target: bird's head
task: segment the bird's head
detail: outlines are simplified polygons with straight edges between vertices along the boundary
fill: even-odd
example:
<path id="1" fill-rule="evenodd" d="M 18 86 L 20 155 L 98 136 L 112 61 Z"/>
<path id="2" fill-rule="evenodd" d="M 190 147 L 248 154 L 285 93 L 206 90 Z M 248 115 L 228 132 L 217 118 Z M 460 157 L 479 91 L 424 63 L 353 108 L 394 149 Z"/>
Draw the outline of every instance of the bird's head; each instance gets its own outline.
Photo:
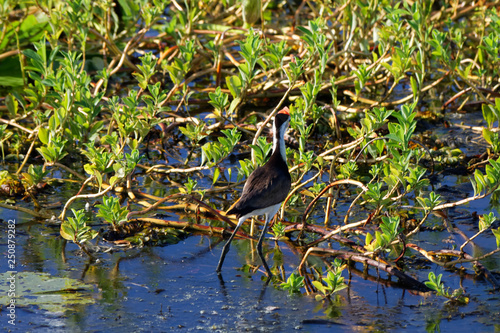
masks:
<path id="1" fill-rule="evenodd" d="M 287 130 L 289 124 L 290 118 L 290 112 L 288 108 L 289 107 L 285 107 L 277 113 L 275 117 L 275 130 L 282 132 L 283 135 L 286 130 Z"/>

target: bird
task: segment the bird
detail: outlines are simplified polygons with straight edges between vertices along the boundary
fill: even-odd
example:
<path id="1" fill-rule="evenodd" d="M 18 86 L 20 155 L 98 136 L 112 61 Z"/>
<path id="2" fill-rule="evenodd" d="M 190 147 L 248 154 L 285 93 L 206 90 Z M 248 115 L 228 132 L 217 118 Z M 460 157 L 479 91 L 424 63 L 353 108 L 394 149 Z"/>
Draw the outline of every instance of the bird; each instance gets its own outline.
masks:
<path id="1" fill-rule="evenodd" d="M 233 232 L 223 248 L 216 272 L 220 274 L 223 263 L 232 241 L 242 224 L 250 217 L 264 215 L 265 217 L 265 224 L 258 240 L 257 249 L 258 254 L 269 277 L 273 276 L 262 253 L 262 242 L 270 221 L 278 211 L 282 203 L 286 199 L 291 187 L 291 178 L 286 159 L 286 151 L 284 135 L 288 128 L 290 121 L 289 108 L 285 107 L 277 113 L 274 119 L 273 130 L 273 144 L 271 156 L 267 162 L 253 171 L 248 178 L 245 184 L 240 198 L 227 210 L 226 215 L 234 214 L 238 218 L 238 222 Z"/>

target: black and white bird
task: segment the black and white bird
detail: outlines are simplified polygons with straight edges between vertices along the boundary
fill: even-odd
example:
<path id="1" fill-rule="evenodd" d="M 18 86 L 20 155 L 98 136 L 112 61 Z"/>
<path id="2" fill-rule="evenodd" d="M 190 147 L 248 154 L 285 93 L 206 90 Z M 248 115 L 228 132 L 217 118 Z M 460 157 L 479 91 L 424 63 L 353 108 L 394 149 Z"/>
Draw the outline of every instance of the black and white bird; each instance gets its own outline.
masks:
<path id="1" fill-rule="evenodd" d="M 286 160 L 286 149 L 284 139 L 284 135 L 288 128 L 290 120 L 289 108 L 285 107 L 275 115 L 273 129 L 273 143 L 272 154 L 269 160 L 262 166 L 257 168 L 251 173 L 244 186 L 240 199 L 231 206 L 226 215 L 235 214 L 238 219 L 238 223 L 226 244 L 224 245 L 220 259 L 217 267 L 216 272 L 220 274 L 223 263 L 232 241 L 237 232 L 246 219 L 253 216 L 265 215 L 265 224 L 258 240 L 257 249 L 258 254 L 269 277 L 273 276 L 262 253 L 262 242 L 270 222 L 289 193 L 291 185 L 291 179 Z"/>

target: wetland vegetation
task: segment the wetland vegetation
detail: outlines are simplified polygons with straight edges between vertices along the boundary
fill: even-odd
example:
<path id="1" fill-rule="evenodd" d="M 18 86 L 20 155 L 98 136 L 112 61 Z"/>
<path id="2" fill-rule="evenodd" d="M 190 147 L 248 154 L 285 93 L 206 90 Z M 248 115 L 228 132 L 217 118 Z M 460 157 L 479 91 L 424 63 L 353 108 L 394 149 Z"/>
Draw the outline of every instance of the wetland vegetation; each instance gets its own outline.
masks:
<path id="1" fill-rule="evenodd" d="M 295 297 L 310 297 L 324 309 L 325 316 L 342 322 L 342 309 L 357 281 L 370 281 L 363 293 L 374 293 L 378 287 L 408 290 L 425 302 L 432 294 L 443 318 L 453 319 L 464 307 L 473 307 L 472 313 L 482 312 L 481 326 L 500 325 L 497 312 L 481 308 L 498 304 L 500 235 L 498 220 L 500 173 L 500 92 L 500 4 L 496 1 L 391 1 L 387 0 L 263 1 L 261 6 L 252 6 L 256 1 L 195 1 L 103 0 L 51 1 L 5 0 L 0 2 L 0 139 L 2 170 L 0 174 L 0 205 L 3 231 L 12 216 L 22 216 L 30 227 L 16 226 L 19 249 L 28 248 L 33 225 L 51 228 L 44 247 L 66 267 L 76 260 L 81 274 L 61 277 L 59 293 L 86 292 L 80 281 L 98 284 L 108 302 L 112 286 L 93 276 L 108 266 L 118 267 L 117 256 L 183 245 L 200 236 L 200 257 L 213 250 L 215 254 L 202 274 L 214 274 L 221 243 L 237 221 L 224 213 L 238 196 L 248 175 L 268 158 L 272 146 L 270 128 L 274 115 L 286 105 L 290 110 L 290 129 L 286 137 L 292 188 L 267 234 L 265 253 L 274 275 L 268 288 Z M 238 234 L 239 275 L 266 279 L 255 253 L 255 241 L 262 221 L 247 222 Z M 40 254 L 26 258 L 17 257 L 25 293 L 33 289 L 29 281 L 45 281 L 47 272 L 30 273 L 19 264 L 48 257 Z M 88 297 L 80 302 L 71 297 L 61 303 L 67 307 L 88 307 Z M 427 331 L 439 330 L 441 317 L 430 316 Z M 20 304 L 55 311 L 38 301 Z M 467 290 L 478 280 L 482 290 L 473 294 Z M 228 264 L 222 274 L 234 275 L 234 268 Z M 371 328 L 402 328 L 378 323 Z M 7 236 L 1 246 L 8 253 Z M 215 322 L 215 328 L 231 328 Z M 194 269 L 179 263 L 185 271 Z"/>

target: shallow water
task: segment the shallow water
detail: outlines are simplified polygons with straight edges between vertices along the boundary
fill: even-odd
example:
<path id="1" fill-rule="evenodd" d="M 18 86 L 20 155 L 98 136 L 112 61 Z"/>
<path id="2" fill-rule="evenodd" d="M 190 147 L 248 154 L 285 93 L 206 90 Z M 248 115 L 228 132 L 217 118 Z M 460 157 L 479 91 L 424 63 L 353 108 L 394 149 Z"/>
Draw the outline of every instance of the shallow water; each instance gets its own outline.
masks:
<path id="1" fill-rule="evenodd" d="M 452 290 L 463 287 L 471 300 L 467 306 L 454 306 L 445 304 L 446 299 L 429 293 L 423 295 L 399 288 L 396 281 L 387 281 L 387 276 L 370 268 L 367 276 L 359 264 L 343 275 L 349 287 L 341 291 L 330 303 L 315 300 L 313 295 L 289 294 L 273 284 L 266 285 L 263 272 L 248 273 L 240 269 L 248 264 L 259 264 L 259 259 L 248 240 L 235 240 L 226 258 L 221 281 L 215 271 L 223 243 L 219 238 L 200 235 L 193 235 L 174 245 L 139 248 L 124 250 L 118 248 L 109 253 L 99 253 L 97 262 L 89 263 L 75 244 L 64 242 L 59 235 L 59 226 L 33 220 L 30 216 L 10 210 L 1 209 L 1 235 L 0 248 L 3 256 L 0 262 L 0 274 L 9 271 L 7 259 L 8 249 L 7 240 L 8 220 L 16 220 L 16 271 L 21 272 L 46 273 L 55 278 L 70 278 L 86 283 L 91 289 L 77 292 L 85 302 L 77 304 L 64 298 L 57 310 L 48 310 L 43 305 L 24 305 L 16 307 L 15 326 L 9 323 L 8 309 L 4 306 L 0 312 L 0 326 L 5 330 L 43 332 L 117 332 L 228 331 L 325 332 L 329 331 L 352 332 L 395 331 L 416 332 L 440 330 L 444 332 L 457 331 L 483 332 L 500 329 L 500 296 L 486 279 L 475 277 L 469 264 L 465 273 L 447 271 L 420 259 L 419 255 L 408 257 L 407 273 L 420 281 L 426 281 L 429 273 L 443 274 L 443 283 Z M 498 205 L 486 198 L 447 211 L 454 225 L 469 237 L 477 232 L 477 220 L 471 219 L 471 212 L 481 214 L 497 210 Z M 442 224 L 442 219 L 432 216 L 428 222 L 429 229 L 419 233 L 412 241 L 428 250 L 457 247 L 464 242 L 460 235 L 431 229 Z M 467 176 L 443 174 L 433 177 L 433 188 L 443 190 L 443 198 L 454 201 L 457 195 L 472 196 L 472 187 L 462 184 L 467 181 Z M 280 254 L 286 276 L 295 270 L 301 257 L 284 243 L 267 239 L 264 245 L 270 266 L 276 263 L 271 253 Z M 495 239 L 490 232 L 483 235 L 473 244 L 467 246 L 468 253 L 476 255 L 496 249 Z M 66 184 L 52 190 L 44 204 L 51 204 L 78 189 Z M 500 257 L 496 255 L 481 262 L 494 273 L 500 269 Z M 466 153 L 482 150 L 465 141 L 458 143 L 460 147 L 468 147 Z M 32 292 L 33 299 L 50 298 L 48 294 Z M 451 121 L 462 122 L 469 115 L 455 115 Z M 159 188 L 154 182 L 144 192 L 157 192 Z M 469 133 L 455 130 L 451 135 L 456 138 Z M 342 217 L 346 207 L 339 206 L 338 215 Z M 211 187 L 201 177 L 199 186 Z M 313 258 L 310 263 L 321 263 L 320 259 Z M 440 127 L 440 135 L 446 134 L 446 129 Z M 168 218 L 184 218 L 173 215 Z"/>
<path id="2" fill-rule="evenodd" d="M 183 331 L 268 331 L 287 332 L 295 330 L 308 332 L 338 331 L 342 332 L 363 331 L 424 331 L 437 325 L 442 331 L 465 330 L 473 332 L 492 331 L 500 322 L 498 293 L 490 293 L 491 285 L 483 279 L 476 280 L 470 275 L 461 277 L 458 273 L 443 272 L 445 285 L 453 289 L 463 286 L 472 299 L 469 305 L 458 307 L 446 306 L 443 299 L 429 294 L 424 296 L 379 282 L 373 269 L 369 270 L 371 278 L 366 280 L 361 273 L 353 270 L 348 288 L 342 290 L 332 304 L 314 300 L 313 296 L 293 295 L 265 283 L 262 272 L 250 274 L 237 269 L 253 259 L 247 252 L 249 241 L 236 240 L 226 259 L 221 281 L 214 271 L 220 254 L 222 243 L 208 236 L 192 236 L 177 244 L 163 247 L 152 247 L 99 254 L 99 262 L 90 264 L 74 244 L 66 244 L 65 258 L 61 255 L 62 241 L 57 235 L 58 228 L 31 222 L 23 215 L 3 210 L 3 219 L 17 219 L 17 271 L 45 272 L 57 277 L 70 277 L 93 285 L 93 290 L 87 294 L 95 303 L 88 305 L 64 305 L 59 312 L 44 311 L 35 306 L 16 308 L 16 326 L 9 325 L 6 310 L 0 312 L 0 326 L 15 331 L 87 332 L 150 331 L 160 332 Z M 287 275 L 296 267 L 299 258 L 285 245 L 279 242 Z M 419 239 L 428 247 L 443 240 L 433 232 L 422 232 Z M 429 271 L 441 272 L 431 266 L 409 273 L 424 282 Z M 500 259 L 490 259 L 487 266 L 500 268 Z M 493 237 L 490 244 L 480 244 L 485 252 L 495 246 Z M 267 248 L 272 249 L 276 244 L 268 239 Z M 5 260 L 2 260 L 2 271 L 6 271 Z M 2 240 L 2 253 L 7 248 Z M 475 203 L 475 210 L 483 205 Z M 348 280 L 347 269 L 343 276 Z M 2 222 L 2 233 L 6 229 Z"/>

